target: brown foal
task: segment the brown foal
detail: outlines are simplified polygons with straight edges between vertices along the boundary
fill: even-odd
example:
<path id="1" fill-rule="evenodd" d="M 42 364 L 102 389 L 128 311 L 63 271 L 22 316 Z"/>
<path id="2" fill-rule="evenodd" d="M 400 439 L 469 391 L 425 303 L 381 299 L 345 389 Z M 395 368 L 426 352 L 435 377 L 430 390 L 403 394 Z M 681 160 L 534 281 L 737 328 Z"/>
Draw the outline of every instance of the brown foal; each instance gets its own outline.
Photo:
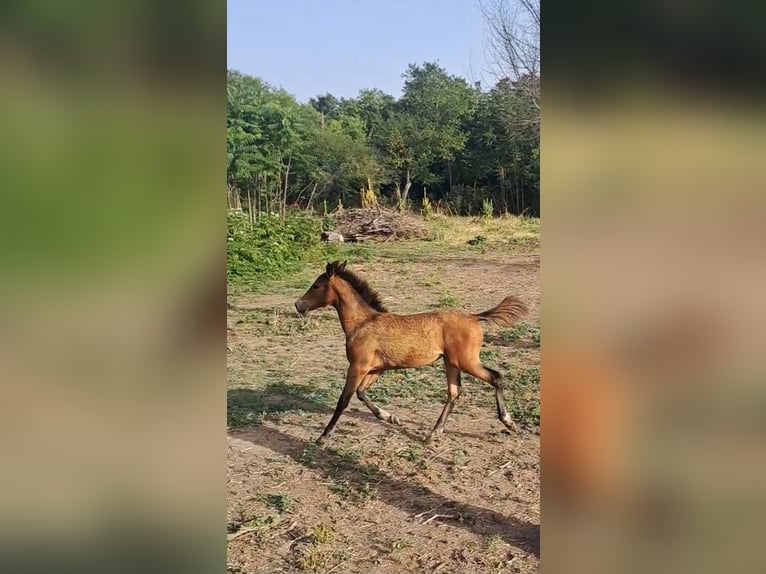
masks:
<path id="1" fill-rule="evenodd" d="M 331 305 L 336 308 L 346 339 L 346 352 L 349 363 L 345 385 L 332 418 L 317 442 L 321 443 L 334 429 L 342 413 L 348 405 L 354 392 L 377 418 L 393 424 L 400 424 L 398 419 L 375 404 L 367 395 L 367 391 L 383 372 L 388 370 L 424 367 L 442 357 L 445 365 L 448 386 L 447 401 L 435 426 L 426 438 L 426 442 L 442 432 L 445 423 L 461 391 L 461 372 L 466 372 L 490 384 L 495 390 L 498 419 L 509 429 L 515 431 L 517 427 L 505 410 L 501 374 L 480 362 L 480 350 L 483 340 L 483 332 L 479 322 L 486 321 L 505 326 L 511 326 L 527 313 L 527 308 L 517 298 L 507 297 L 494 308 L 479 314 L 471 314 L 456 310 L 446 310 L 406 315 L 390 314 L 382 304 L 378 295 L 362 278 L 346 268 L 346 262 L 327 263 L 326 272 L 317 278 L 308 290 L 295 304 L 296 309 L 303 317 L 312 310 Z"/>

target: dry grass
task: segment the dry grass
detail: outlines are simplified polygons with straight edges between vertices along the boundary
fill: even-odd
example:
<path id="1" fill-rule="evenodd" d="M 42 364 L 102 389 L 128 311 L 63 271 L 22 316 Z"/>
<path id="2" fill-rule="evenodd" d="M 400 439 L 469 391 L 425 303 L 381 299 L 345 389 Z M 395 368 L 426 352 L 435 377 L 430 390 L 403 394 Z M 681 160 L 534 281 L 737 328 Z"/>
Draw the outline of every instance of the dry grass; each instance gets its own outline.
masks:
<path id="1" fill-rule="evenodd" d="M 465 216 L 457 217 L 433 216 L 431 223 L 436 238 L 439 242 L 452 246 L 461 246 L 478 237 L 484 237 L 486 243 L 490 245 L 513 244 L 527 244 L 530 248 L 539 245 L 540 224 L 538 219 L 514 216 L 504 216 L 487 220 L 479 217 L 471 217 Z"/>

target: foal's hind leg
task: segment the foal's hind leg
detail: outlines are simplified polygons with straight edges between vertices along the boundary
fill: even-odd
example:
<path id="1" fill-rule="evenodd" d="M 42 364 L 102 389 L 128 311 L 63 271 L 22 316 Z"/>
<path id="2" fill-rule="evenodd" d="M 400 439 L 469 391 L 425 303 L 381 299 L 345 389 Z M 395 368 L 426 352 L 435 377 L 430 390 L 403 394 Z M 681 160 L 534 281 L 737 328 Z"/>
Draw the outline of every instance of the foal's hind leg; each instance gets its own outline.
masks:
<path id="1" fill-rule="evenodd" d="M 426 438 L 424 442 L 429 442 L 433 439 L 434 435 L 441 434 L 445 423 L 454 406 L 456 400 L 460 394 L 461 388 L 460 370 L 456 367 L 448 364 L 445 358 L 445 364 L 448 386 L 448 394 L 447 401 L 441 414 L 435 426 Z"/>
<path id="2" fill-rule="evenodd" d="M 495 388 L 497 412 L 499 420 L 510 430 L 514 432 L 518 432 L 518 425 L 511 419 L 506 410 L 504 399 L 502 384 L 502 377 L 499 372 L 483 365 L 478 360 L 463 368 L 467 372 L 472 375 L 491 384 Z"/>
<path id="3" fill-rule="evenodd" d="M 399 419 L 378 406 L 369 398 L 366 392 L 379 377 L 381 373 L 369 373 L 363 380 L 356 392 L 358 397 L 378 419 L 394 424 L 400 424 Z"/>

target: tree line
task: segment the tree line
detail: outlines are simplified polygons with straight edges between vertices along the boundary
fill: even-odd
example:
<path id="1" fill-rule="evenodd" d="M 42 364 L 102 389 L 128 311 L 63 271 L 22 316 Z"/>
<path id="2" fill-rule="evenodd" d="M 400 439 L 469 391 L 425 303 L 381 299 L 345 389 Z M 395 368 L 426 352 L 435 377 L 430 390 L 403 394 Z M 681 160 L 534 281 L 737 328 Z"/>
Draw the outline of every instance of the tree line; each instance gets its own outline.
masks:
<path id="1" fill-rule="evenodd" d="M 230 69 L 227 74 L 227 175 L 230 206 L 251 205 L 254 212 L 283 212 L 291 205 L 311 209 L 333 209 L 338 205 L 355 206 L 378 202 L 403 208 L 420 208 L 424 199 L 447 212 L 472 215 L 488 208 L 497 213 L 540 215 L 539 169 L 539 73 L 528 73 L 500 79 L 489 90 L 451 74 L 435 63 L 411 64 L 403 75 L 402 95 L 398 99 L 377 89 L 362 89 L 356 98 L 339 98 L 327 93 L 301 103 L 284 90 L 272 87 L 260 79 Z"/>

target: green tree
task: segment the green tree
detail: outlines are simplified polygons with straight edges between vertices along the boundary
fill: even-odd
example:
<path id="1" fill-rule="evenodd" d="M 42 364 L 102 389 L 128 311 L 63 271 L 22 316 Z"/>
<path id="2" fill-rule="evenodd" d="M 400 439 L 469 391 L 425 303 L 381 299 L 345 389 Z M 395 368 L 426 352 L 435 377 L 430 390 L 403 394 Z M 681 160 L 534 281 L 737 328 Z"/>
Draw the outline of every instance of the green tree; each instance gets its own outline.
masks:
<path id="1" fill-rule="evenodd" d="M 227 80 L 227 174 L 229 183 L 242 189 L 246 189 L 255 173 L 267 168 L 267 161 L 259 145 L 263 137 L 260 126 L 259 113 L 268 89 L 260 80 L 230 71 Z"/>
<path id="2" fill-rule="evenodd" d="M 362 89 L 356 99 L 344 101 L 344 111 L 349 115 L 353 115 L 361 119 L 365 127 L 367 139 L 372 142 L 383 123 L 389 119 L 395 110 L 396 106 L 396 99 L 392 96 L 383 92 L 378 89 Z"/>
<path id="3" fill-rule="evenodd" d="M 528 101 L 524 93 L 515 88 L 512 82 L 505 80 L 500 82 L 489 91 L 481 95 L 475 114 L 468 125 L 469 140 L 456 163 L 458 177 L 484 190 L 483 195 L 490 195 L 497 210 L 519 213 L 527 209 L 533 213 L 539 213 L 539 125 L 533 121 L 525 121 L 529 116 Z M 462 193 L 453 198 L 460 204 L 460 208 L 478 208 L 482 199 L 481 194 Z"/>
<path id="4" fill-rule="evenodd" d="M 393 176 L 397 202 L 407 204 L 412 183 L 416 181 L 423 185 L 432 183 L 440 179 L 440 174 L 433 169 L 434 164 L 444 165 L 448 174 L 450 188 L 452 184 L 451 163 L 468 140 L 464 127 L 465 121 L 473 114 L 478 98 L 478 90 L 468 85 L 464 79 L 449 75 L 444 69 L 434 63 L 427 63 L 422 66 L 411 65 L 403 76 L 405 81 L 402 97 L 386 121 L 382 124 L 377 143 Z"/>
<path id="5" fill-rule="evenodd" d="M 324 127 L 325 120 L 330 119 L 337 118 L 340 111 L 340 102 L 336 97 L 328 93 L 324 95 L 318 96 L 309 100 L 309 104 L 320 113 L 322 124 Z"/>
<path id="6" fill-rule="evenodd" d="M 431 200 L 446 200 L 461 213 L 476 213 L 487 199 L 499 211 L 539 213 L 539 138 L 538 103 L 530 98 L 530 83 L 540 82 L 536 75 L 502 79 L 488 91 L 448 73 L 436 63 L 409 66 L 403 76 L 403 95 L 399 100 L 376 89 L 362 89 L 356 98 L 337 98 L 331 94 L 319 95 L 303 105 L 283 90 L 273 88 L 261 80 L 230 70 L 227 85 L 227 182 L 260 210 L 285 212 L 288 205 L 313 206 L 324 200 L 353 204 L 362 187 L 373 185 L 385 195 L 389 194 L 401 207 L 409 204 L 412 195 L 428 190 Z"/>
<path id="7" fill-rule="evenodd" d="M 300 178 L 294 171 L 294 166 L 301 163 L 306 147 L 314 139 L 319 121 L 319 114 L 309 106 L 298 104 L 291 95 L 282 90 L 275 90 L 260 80 L 230 70 L 227 85 L 227 144 L 228 178 L 230 184 L 247 194 L 253 191 L 257 204 L 263 199 L 267 206 L 277 204 L 281 213 L 285 212 L 291 190 L 290 183 Z"/>
<path id="8" fill-rule="evenodd" d="M 368 182 L 380 182 L 382 171 L 373 150 L 367 144 L 364 132 L 364 126 L 360 120 L 352 116 L 344 116 L 328 121 L 323 129 L 316 133 L 314 138 L 307 144 L 305 169 L 313 189 L 308 201 L 311 205 L 314 197 L 328 199 L 334 204 L 339 197 L 347 205 L 349 197 L 358 195 L 360 189 Z"/>

